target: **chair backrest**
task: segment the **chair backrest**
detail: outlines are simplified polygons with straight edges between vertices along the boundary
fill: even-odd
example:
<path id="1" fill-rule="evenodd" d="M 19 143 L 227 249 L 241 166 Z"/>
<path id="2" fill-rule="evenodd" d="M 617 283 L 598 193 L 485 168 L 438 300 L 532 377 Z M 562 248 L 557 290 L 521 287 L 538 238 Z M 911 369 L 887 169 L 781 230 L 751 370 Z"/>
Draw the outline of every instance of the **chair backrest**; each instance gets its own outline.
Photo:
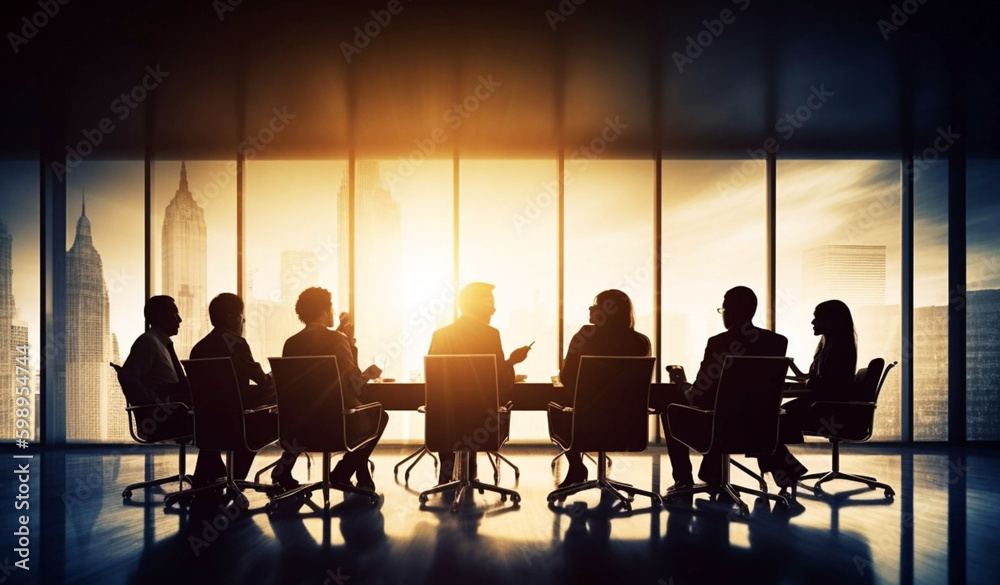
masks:
<path id="1" fill-rule="evenodd" d="M 194 412 L 195 444 L 199 449 L 228 450 L 245 448 L 244 420 L 242 399 L 237 378 L 230 357 L 182 360 L 190 385 Z"/>
<path id="2" fill-rule="evenodd" d="M 575 389 L 572 440 L 572 448 L 581 451 L 644 451 L 648 442 L 648 401 L 650 384 L 655 366 L 655 357 L 585 356 L 581 357 L 580 367 Z"/>
<path id="3" fill-rule="evenodd" d="M 716 396 L 714 426 L 711 450 L 715 452 L 745 454 L 772 453 L 777 445 L 778 427 L 782 390 L 789 362 L 787 357 L 741 356 L 727 355 L 724 359 L 722 372 Z"/>
<path id="4" fill-rule="evenodd" d="M 843 399 L 848 400 L 867 402 L 875 402 L 881 387 L 880 380 L 882 376 L 885 363 L 883 358 L 875 358 L 870 361 L 867 367 L 860 368 L 855 375 L 853 387 L 849 394 L 845 395 Z"/>
<path id="5" fill-rule="evenodd" d="M 312 356 L 308 357 L 275 357 L 269 358 L 275 383 L 277 397 L 279 434 L 282 444 L 313 451 L 334 452 L 347 450 L 346 440 L 343 397 L 341 388 L 339 367 L 335 356 Z"/>
<path id="6" fill-rule="evenodd" d="M 184 421 L 178 420 L 190 416 L 185 408 L 178 403 L 147 405 L 147 406 L 132 404 L 128 394 L 124 390 L 129 381 L 126 376 L 122 376 L 122 366 L 112 362 L 108 362 L 115 372 L 125 397 L 130 434 L 135 441 L 141 443 L 153 443 L 170 441 L 175 442 L 189 442 L 192 437 L 189 423 L 186 427 Z"/>
<path id="7" fill-rule="evenodd" d="M 435 451 L 497 451 L 504 440 L 501 436 L 498 419 L 498 390 L 496 356 L 492 354 L 469 354 L 465 355 L 437 355 L 425 356 L 425 405 L 426 411 L 425 440 L 428 448 Z"/>

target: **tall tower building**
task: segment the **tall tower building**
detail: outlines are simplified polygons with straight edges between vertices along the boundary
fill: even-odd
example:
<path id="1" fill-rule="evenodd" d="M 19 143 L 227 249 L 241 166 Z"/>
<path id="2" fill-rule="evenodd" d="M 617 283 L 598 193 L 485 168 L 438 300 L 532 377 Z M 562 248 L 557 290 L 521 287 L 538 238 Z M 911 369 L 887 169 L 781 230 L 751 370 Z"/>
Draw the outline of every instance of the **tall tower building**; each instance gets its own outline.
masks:
<path id="1" fill-rule="evenodd" d="M 0 438 L 14 438 L 14 382 L 15 364 L 13 354 L 16 350 L 11 338 L 11 329 L 14 313 L 12 254 L 12 246 L 13 240 L 4 221 L 0 218 L 0 361 L 0 389 L 4 390 L 0 398 Z"/>
<path id="2" fill-rule="evenodd" d="M 189 189 L 186 166 L 182 161 L 178 190 L 166 209 L 162 229 L 162 293 L 174 298 L 183 321 L 174 342 L 177 355 L 182 359 L 188 357 L 194 344 L 208 332 L 207 247 L 207 233 L 203 209 L 198 205 Z"/>
<path id="3" fill-rule="evenodd" d="M 283 303 L 290 303 L 294 305 L 300 293 L 307 288 L 319 286 L 319 264 L 316 254 L 308 251 L 292 250 L 284 250 L 281 255 L 280 265 L 281 275 L 281 299 Z"/>
<path id="4" fill-rule="evenodd" d="M 112 382 L 113 373 L 108 364 L 113 358 L 108 294 L 104 278 L 102 259 L 93 244 L 90 221 L 87 217 L 84 199 L 81 215 L 77 223 L 74 243 L 66 255 L 66 429 L 68 439 L 101 441 L 126 439 L 127 435 L 117 436 L 114 429 L 127 428 L 124 395 Z"/>
<path id="5" fill-rule="evenodd" d="M 359 351 L 359 361 L 367 363 L 375 354 L 387 353 L 384 348 L 396 345 L 404 320 L 403 310 L 405 289 L 401 280 L 402 261 L 401 213 L 399 203 L 384 186 L 377 161 L 356 161 L 355 236 L 354 243 L 356 299 L 364 298 L 355 317 Z M 338 196 L 338 241 L 339 247 L 338 292 L 334 310 L 339 313 L 348 309 L 350 243 L 349 230 L 349 184 L 345 175 Z M 401 359 L 390 361 L 385 376 L 398 378 L 403 375 Z"/>

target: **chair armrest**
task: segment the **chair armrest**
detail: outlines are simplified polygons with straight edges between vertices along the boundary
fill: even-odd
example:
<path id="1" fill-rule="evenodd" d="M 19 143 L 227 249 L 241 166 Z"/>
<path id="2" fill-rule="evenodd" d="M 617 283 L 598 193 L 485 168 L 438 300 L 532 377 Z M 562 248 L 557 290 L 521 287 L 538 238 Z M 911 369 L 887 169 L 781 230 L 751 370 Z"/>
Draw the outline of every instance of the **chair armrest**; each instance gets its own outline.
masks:
<path id="1" fill-rule="evenodd" d="M 244 409 L 244 414 L 254 414 L 260 412 L 266 411 L 277 410 L 277 404 L 266 404 L 268 405 L 263 405 L 250 409 Z"/>
<path id="2" fill-rule="evenodd" d="M 559 404 L 555 402 L 550 401 L 548 404 L 548 408 L 558 410 L 564 412 L 574 412 L 574 407 L 566 407 Z"/>
<path id="3" fill-rule="evenodd" d="M 149 408 L 173 406 L 179 406 L 190 411 L 191 407 L 186 404 L 182 402 L 165 402 L 163 403 L 154 403 L 148 404 L 127 406 L 126 409 L 129 412 L 134 412 L 141 409 Z"/>
<path id="4" fill-rule="evenodd" d="M 513 408 L 513 402 L 509 400 L 506 404 L 498 407 L 498 413 L 509 413 Z"/>
<path id="5" fill-rule="evenodd" d="M 716 412 L 713 410 L 707 410 L 687 405 L 673 403 L 668 406 L 668 411 L 675 408 L 693 411 L 698 413 L 712 415 Z"/>
<path id="6" fill-rule="evenodd" d="M 342 412 L 346 415 L 354 414 L 368 410 L 376 408 L 382 409 L 382 404 L 379 402 L 373 402 L 356 407 L 351 409 L 347 409 Z"/>

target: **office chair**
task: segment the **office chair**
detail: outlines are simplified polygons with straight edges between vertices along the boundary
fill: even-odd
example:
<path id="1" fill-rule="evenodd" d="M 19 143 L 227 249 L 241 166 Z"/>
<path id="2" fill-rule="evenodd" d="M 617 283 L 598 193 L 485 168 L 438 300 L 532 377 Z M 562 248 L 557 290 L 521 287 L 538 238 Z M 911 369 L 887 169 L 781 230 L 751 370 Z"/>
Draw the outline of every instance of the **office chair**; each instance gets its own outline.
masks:
<path id="1" fill-rule="evenodd" d="M 427 419 L 425 430 L 425 442 L 428 449 L 441 452 L 456 451 L 460 455 L 459 479 L 439 485 L 418 495 L 422 507 L 428 500 L 430 495 L 457 492 L 450 510 L 455 513 L 472 490 L 496 492 L 504 502 L 509 497 L 516 506 L 520 501 L 520 496 L 516 491 L 479 482 L 470 477 L 470 457 L 481 451 L 497 452 L 509 437 L 510 405 L 499 406 L 496 356 L 491 354 L 478 355 L 443 355 L 425 356 L 425 403 Z"/>
<path id="2" fill-rule="evenodd" d="M 242 489 L 253 489 L 257 491 L 268 491 L 274 489 L 273 485 L 234 479 L 234 451 L 238 449 L 256 452 L 277 441 L 277 416 L 272 412 L 274 405 L 267 405 L 251 409 L 244 409 L 238 381 L 230 358 L 214 358 L 181 360 L 190 384 L 194 413 L 194 443 L 198 448 L 225 452 L 226 478 L 215 483 L 168 496 L 163 503 L 167 508 L 177 501 L 197 494 L 225 490 L 240 508 L 249 510 L 249 502 Z"/>
<path id="3" fill-rule="evenodd" d="M 378 434 L 379 421 L 382 415 L 382 404 L 375 402 L 348 409 L 345 405 L 336 356 L 312 356 L 308 357 L 275 357 L 269 358 L 276 387 L 278 406 L 279 434 L 283 445 L 294 445 L 304 451 L 318 451 L 323 453 L 322 481 L 306 484 L 273 497 L 268 506 L 270 511 L 277 511 L 286 500 L 300 496 L 308 496 L 314 491 L 323 489 L 324 509 L 330 509 L 330 488 L 346 493 L 358 494 L 368 498 L 372 505 L 378 504 L 378 493 L 348 484 L 332 483 L 330 479 L 332 453 L 353 451 L 375 440 Z"/>
<path id="4" fill-rule="evenodd" d="M 727 355 L 724 360 L 713 409 L 707 410 L 680 404 L 670 404 L 667 409 L 668 428 L 672 437 L 703 455 L 721 455 L 720 486 L 701 484 L 671 493 L 666 499 L 668 504 L 677 499 L 699 493 L 709 493 L 715 500 L 725 495 L 738 505 L 741 518 L 749 517 L 749 508 L 740 497 L 740 492 L 774 500 L 788 507 L 788 500 L 783 496 L 732 484 L 730 474 L 730 455 L 735 454 L 761 454 L 773 452 L 777 446 L 782 388 L 789 361 L 786 357 L 735 356 Z"/>
<path id="5" fill-rule="evenodd" d="M 178 474 L 167 477 L 131 484 L 122 491 L 123 500 L 130 500 L 135 490 L 159 486 L 173 482 L 178 482 L 178 491 L 184 491 L 184 482 L 193 487 L 193 479 L 186 474 L 186 446 L 193 441 L 193 423 L 189 406 L 181 402 L 172 402 L 157 404 L 132 405 L 129 401 L 126 393 L 126 400 L 130 434 L 137 443 L 144 444 L 175 443 L 179 444 L 178 465 Z M 121 371 L 121 365 L 110 363 L 117 376 Z M 119 375 L 119 383 L 124 387 Z"/>
<path id="6" fill-rule="evenodd" d="M 847 397 L 856 400 L 840 401 L 818 401 L 813 403 L 809 412 L 810 419 L 818 421 L 828 421 L 829 425 L 821 423 L 815 431 L 804 431 L 804 434 L 825 437 L 832 443 L 832 471 L 804 475 L 800 480 L 801 486 L 814 492 L 822 492 L 821 484 L 838 479 L 862 483 L 873 489 L 882 489 L 885 497 L 891 499 L 896 494 L 890 485 L 878 482 L 874 477 L 849 474 L 840 471 L 840 443 L 845 442 L 865 442 L 872 436 L 874 425 L 874 418 L 878 398 L 889 371 L 899 363 L 894 361 L 883 370 L 885 363 L 884 358 L 874 358 L 867 367 L 859 369 L 854 380 L 853 395 Z M 813 479 L 817 480 L 811 487 L 802 482 Z"/>
<path id="7" fill-rule="evenodd" d="M 550 493 L 547 498 L 550 504 L 582 491 L 597 488 L 612 495 L 621 501 L 625 510 L 629 510 L 636 494 L 649 497 L 656 506 L 663 504 L 658 494 L 636 488 L 631 485 L 611 480 L 607 476 L 607 451 L 640 452 L 647 448 L 648 402 L 649 388 L 655 362 L 653 357 L 582 356 L 574 396 L 573 406 L 567 407 L 550 401 L 548 411 L 550 436 L 561 448 L 585 452 L 597 452 L 598 475 L 596 479 L 558 489 Z"/>

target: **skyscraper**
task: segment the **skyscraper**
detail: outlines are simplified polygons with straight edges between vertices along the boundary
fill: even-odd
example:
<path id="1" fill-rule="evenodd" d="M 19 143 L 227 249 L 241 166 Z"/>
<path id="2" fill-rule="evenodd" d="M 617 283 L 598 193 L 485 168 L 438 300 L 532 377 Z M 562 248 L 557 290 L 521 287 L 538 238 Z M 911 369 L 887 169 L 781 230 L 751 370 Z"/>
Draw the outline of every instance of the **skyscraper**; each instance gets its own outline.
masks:
<path id="1" fill-rule="evenodd" d="M 101 256 L 93 245 L 90 220 L 86 217 L 85 199 L 77 225 L 74 243 L 66 255 L 66 423 L 67 438 L 86 441 L 122 440 L 128 436 L 120 431 L 127 428 L 127 421 L 124 396 L 114 380 L 113 372 L 108 364 L 115 358 L 110 327 L 110 309 Z"/>
<path id="2" fill-rule="evenodd" d="M 191 347 L 208 332 L 207 247 L 207 233 L 203 209 L 198 205 L 189 189 L 186 166 L 182 160 L 179 186 L 173 198 L 166 208 L 162 229 L 162 294 L 174 297 L 183 322 L 174 342 L 176 352 L 182 359 L 189 356 Z"/>
<path id="3" fill-rule="evenodd" d="M 852 308 L 863 306 L 881 306 L 886 304 L 886 246 L 834 245 L 825 245 L 807 249 L 803 254 L 803 293 L 805 305 L 812 307 L 819 302 L 833 298 L 841 300 Z"/>
<path id="4" fill-rule="evenodd" d="M 13 239 L 4 221 L 0 218 L 0 361 L 0 386 L 3 390 L 0 400 L 0 438 L 14 438 L 14 393 L 13 386 L 15 363 L 13 354 L 16 350 L 11 338 L 11 327 L 14 313 L 12 253 Z"/>

